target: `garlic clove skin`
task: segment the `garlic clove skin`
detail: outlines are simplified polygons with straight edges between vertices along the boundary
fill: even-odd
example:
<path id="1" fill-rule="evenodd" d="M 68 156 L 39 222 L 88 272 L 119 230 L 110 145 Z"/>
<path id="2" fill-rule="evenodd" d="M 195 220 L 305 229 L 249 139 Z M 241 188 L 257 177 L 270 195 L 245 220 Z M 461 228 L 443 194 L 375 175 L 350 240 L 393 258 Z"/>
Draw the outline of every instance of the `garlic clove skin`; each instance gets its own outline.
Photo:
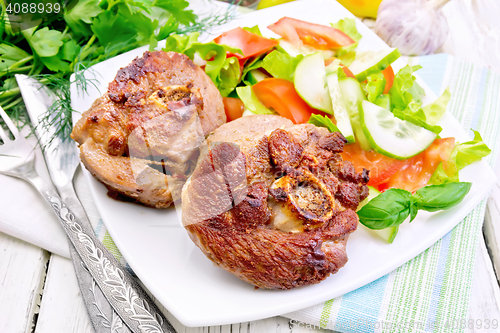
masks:
<path id="1" fill-rule="evenodd" d="M 383 0 L 379 7 L 374 29 L 377 35 L 392 47 L 397 47 L 402 54 L 407 55 L 424 55 L 434 53 L 446 40 L 448 33 L 448 23 L 440 8 L 449 1 L 447 0 Z"/>

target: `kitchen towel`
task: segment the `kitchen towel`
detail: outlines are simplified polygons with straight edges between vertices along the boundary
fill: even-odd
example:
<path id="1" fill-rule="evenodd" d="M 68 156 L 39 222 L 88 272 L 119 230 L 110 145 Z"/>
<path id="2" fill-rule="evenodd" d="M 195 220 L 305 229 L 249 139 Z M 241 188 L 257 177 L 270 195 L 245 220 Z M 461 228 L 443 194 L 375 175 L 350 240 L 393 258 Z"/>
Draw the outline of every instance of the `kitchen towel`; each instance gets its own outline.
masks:
<path id="1" fill-rule="evenodd" d="M 294 323 L 332 329 L 341 332 L 408 332 L 411 326 L 413 332 L 449 332 L 451 328 L 464 326 L 467 315 L 477 246 L 484 217 L 486 200 L 482 201 L 461 223 L 434 245 L 412 260 L 389 274 L 363 287 L 335 299 L 301 310 L 283 315 Z M 493 151 L 486 159 L 492 166 L 497 157 L 500 126 L 500 76 L 478 65 L 459 60 L 446 54 L 408 58 L 413 65 L 420 64 L 424 67 L 417 73 L 438 96 L 448 86 L 453 96 L 448 107 L 466 130 L 472 128 L 479 130 L 484 140 Z M 0 231 L 7 233 L 61 255 L 68 257 L 67 243 L 58 221 L 44 205 L 43 199 L 27 183 L 0 175 L 0 201 L 2 205 L 0 211 Z M 77 193 L 85 208 L 97 236 L 112 253 L 126 266 L 125 261 L 109 235 L 97 210 L 83 176 L 80 170 L 75 180 Z M 46 177 L 43 167 L 43 161 L 39 155 L 37 169 Z"/>

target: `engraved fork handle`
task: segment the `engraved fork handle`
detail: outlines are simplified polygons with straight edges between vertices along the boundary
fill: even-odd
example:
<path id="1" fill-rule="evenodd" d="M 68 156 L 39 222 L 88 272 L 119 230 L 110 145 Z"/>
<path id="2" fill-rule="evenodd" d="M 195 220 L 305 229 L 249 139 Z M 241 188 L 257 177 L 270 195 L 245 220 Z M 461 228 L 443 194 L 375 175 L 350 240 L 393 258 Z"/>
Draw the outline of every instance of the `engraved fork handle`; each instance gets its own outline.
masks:
<path id="1" fill-rule="evenodd" d="M 102 244 L 95 236 L 90 224 L 86 219 L 79 220 L 68 206 L 64 204 L 58 194 L 33 171 L 24 174 L 26 180 L 36 187 L 55 212 L 70 240 L 84 264 L 87 271 L 91 274 L 99 288 L 115 311 L 132 332 L 164 333 L 177 333 L 170 323 L 162 314 L 146 293 L 126 270 L 121 269 L 117 260 Z"/>

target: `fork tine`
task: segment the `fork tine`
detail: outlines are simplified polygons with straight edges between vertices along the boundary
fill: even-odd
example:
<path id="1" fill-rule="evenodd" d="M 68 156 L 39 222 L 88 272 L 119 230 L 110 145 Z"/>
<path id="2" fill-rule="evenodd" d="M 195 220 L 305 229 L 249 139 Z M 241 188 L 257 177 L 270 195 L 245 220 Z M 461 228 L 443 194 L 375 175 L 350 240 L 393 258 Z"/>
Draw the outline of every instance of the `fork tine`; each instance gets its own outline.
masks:
<path id="1" fill-rule="evenodd" d="M 16 140 L 18 138 L 20 134 L 17 128 L 13 123 L 10 118 L 3 109 L 4 108 L 0 107 L 0 115 L 3 119 L 6 124 Z M 0 135 L 4 141 L 9 139 L 5 132 L 1 128 Z"/>

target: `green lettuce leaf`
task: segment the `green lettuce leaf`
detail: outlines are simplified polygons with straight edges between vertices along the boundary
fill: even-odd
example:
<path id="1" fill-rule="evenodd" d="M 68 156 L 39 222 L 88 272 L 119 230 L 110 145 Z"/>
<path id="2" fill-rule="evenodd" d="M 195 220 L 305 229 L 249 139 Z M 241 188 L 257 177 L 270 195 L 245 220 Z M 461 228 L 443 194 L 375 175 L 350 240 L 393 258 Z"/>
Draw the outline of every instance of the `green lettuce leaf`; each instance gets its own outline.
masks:
<path id="1" fill-rule="evenodd" d="M 308 123 L 314 124 L 315 126 L 328 128 L 327 129 L 331 132 L 340 132 L 340 131 L 337 126 L 333 123 L 331 119 L 326 116 L 324 116 L 316 114 L 312 114 L 309 119 Z"/>
<path id="2" fill-rule="evenodd" d="M 174 34 L 170 36 L 166 39 L 166 44 L 162 51 L 168 52 L 173 51 L 174 52 L 183 53 L 193 45 L 193 44 L 198 42 L 199 32 L 195 32 L 188 35 L 180 35 Z"/>
<path id="3" fill-rule="evenodd" d="M 331 23 L 332 27 L 340 30 L 346 34 L 355 41 L 358 42 L 362 37 L 362 36 L 358 31 L 356 27 L 356 22 L 354 18 L 347 18 L 339 20 L 335 23 Z"/>
<path id="4" fill-rule="evenodd" d="M 297 65 L 303 57 L 301 54 L 296 57 L 291 56 L 286 53 L 281 52 L 274 50 L 265 57 L 262 62 L 262 67 L 270 74 L 274 77 L 288 80 L 293 81 L 294 72 Z"/>
<path id="5" fill-rule="evenodd" d="M 379 73 L 373 74 L 367 77 L 367 81 L 366 85 L 363 85 L 363 87 L 367 96 L 368 100 L 373 103 L 375 103 L 375 102 L 379 96 L 383 93 L 386 83 L 386 81 L 383 74 L 381 72 Z"/>
<path id="6" fill-rule="evenodd" d="M 429 184 L 441 184 L 459 181 L 459 170 L 460 170 L 474 162 L 480 160 L 491 153 L 491 151 L 483 141 L 479 133 L 479 132 L 473 130 L 474 134 L 474 138 L 473 140 L 455 145 L 449 160 L 444 163 L 440 163 L 438 167 L 429 180 Z"/>
<path id="7" fill-rule="evenodd" d="M 409 91 L 414 85 L 415 77 L 411 74 L 422 67 L 420 65 L 412 66 L 407 65 L 397 72 L 394 78 L 393 84 L 389 92 L 391 99 L 391 105 L 392 109 L 396 109 L 403 110 L 407 107 L 410 102 L 414 100 L 413 94 Z"/>
<path id="8" fill-rule="evenodd" d="M 427 123 L 434 125 L 440 120 L 446 111 L 447 105 L 450 99 L 451 95 L 448 89 L 446 89 L 441 96 L 431 103 L 423 107 L 423 111 L 425 114 Z"/>
<path id="9" fill-rule="evenodd" d="M 357 43 L 336 49 L 336 57 L 341 60 L 344 65 L 349 66 L 353 61 L 355 59 L 357 46 L 359 41 L 363 36 L 357 31 L 355 19 L 351 18 L 345 18 L 347 19 L 342 19 L 335 23 L 330 24 L 332 27 L 340 30 L 345 33 Z"/>
<path id="10" fill-rule="evenodd" d="M 260 36 L 262 36 L 262 34 L 258 25 L 256 25 L 252 27 L 243 27 L 242 29 L 252 33 L 256 34 Z"/>
<path id="11" fill-rule="evenodd" d="M 414 80 L 412 87 L 407 91 L 413 96 L 413 100 L 417 103 L 422 104 L 423 102 L 423 98 L 425 95 L 425 90 L 415 81 Z"/>
<path id="12" fill-rule="evenodd" d="M 237 87 L 236 90 L 239 98 L 241 99 L 245 106 L 245 108 L 256 114 L 274 114 L 274 112 L 265 107 L 260 101 L 257 97 L 253 91 L 251 86 L 244 86 L 242 87 Z"/>

